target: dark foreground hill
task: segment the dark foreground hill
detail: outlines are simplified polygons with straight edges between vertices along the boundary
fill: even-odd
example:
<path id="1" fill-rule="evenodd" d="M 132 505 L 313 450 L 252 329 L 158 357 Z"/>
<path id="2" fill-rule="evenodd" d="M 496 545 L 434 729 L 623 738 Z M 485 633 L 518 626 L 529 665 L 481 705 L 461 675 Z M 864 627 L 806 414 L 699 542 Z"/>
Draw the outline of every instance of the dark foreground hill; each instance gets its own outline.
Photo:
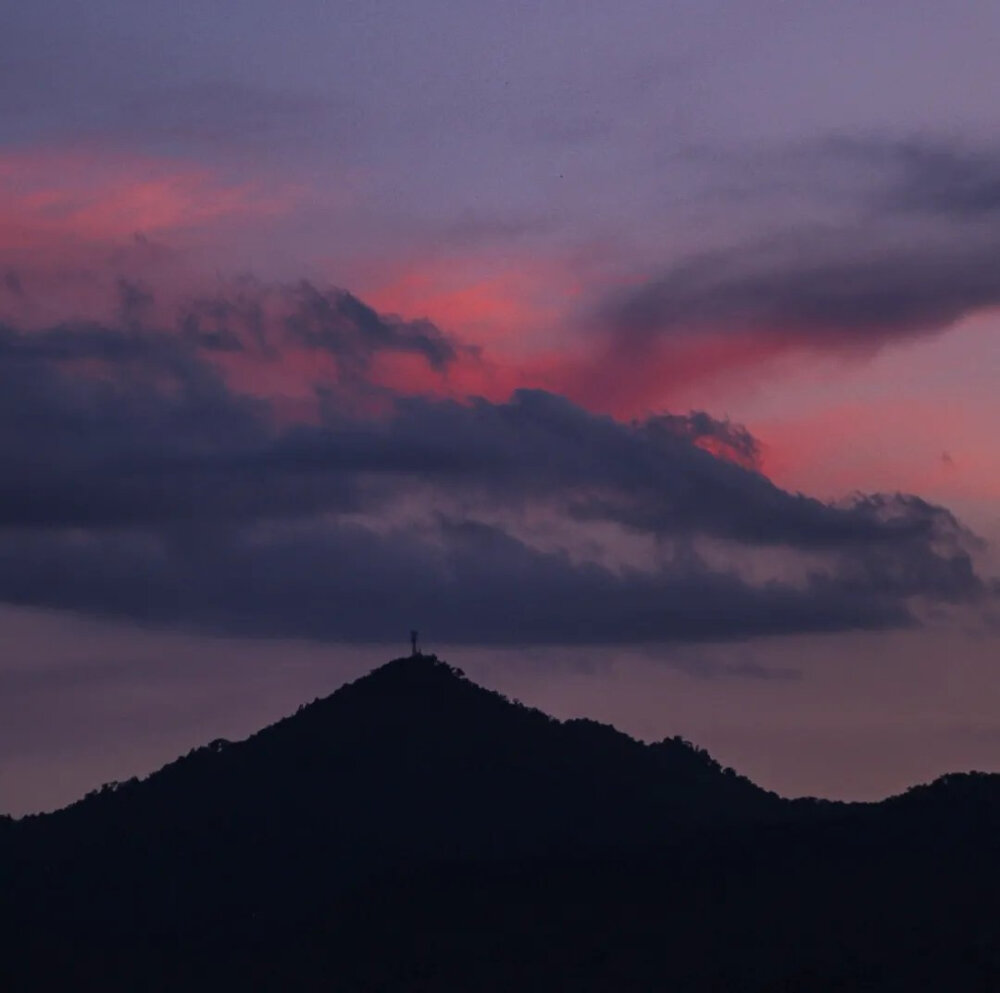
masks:
<path id="1" fill-rule="evenodd" d="M 679 739 L 646 746 L 594 721 L 559 722 L 476 686 L 433 656 L 398 659 L 240 743 L 214 742 L 141 781 L 110 786 L 55 814 L 0 823 L 0 908 L 6 921 L 0 979 L 3 989 L 202 990 L 609 990 L 825 991 L 1000 990 L 1000 776 L 954 776 L 874 806 L 785 801 L 764 791 Z"/>

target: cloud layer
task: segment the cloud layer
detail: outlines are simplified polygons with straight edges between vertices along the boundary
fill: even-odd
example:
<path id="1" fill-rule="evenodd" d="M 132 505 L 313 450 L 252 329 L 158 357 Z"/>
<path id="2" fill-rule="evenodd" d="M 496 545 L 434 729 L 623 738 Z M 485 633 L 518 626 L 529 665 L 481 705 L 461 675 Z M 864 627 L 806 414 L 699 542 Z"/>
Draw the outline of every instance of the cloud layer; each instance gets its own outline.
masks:
<path id="1" fill-rule="evenodd" d="M 837 138 L 781 154 L 773 152 L 764 162 L 776 174 L 775 187 L 808 191 L 815 203 L 831 199 L 849 177 L 864 177 L 842 205 L 836 222 L 779 224 L 757 240 L 687 256 L 626 290 L 609 292 L 596 317 L 622 347 L 639 348 L 691 336 L 757 336 L 788 348 L 875 350 L 888 342 L 944 329 L 971 315 L 1000 306 L 1000 242 L 993 222 L 1000 205 L 1000 152 L 941 141 Z M 757 187 L 741 195 L 746 199 L 764 194 Z"/>
<path id="2" fill-rule="evenodd" d="M 521 390 L 505 401 L 443 399 L 374 380 L 372 366 L 383 354 L 412 356 L 431 373 L 447 372 L 461 348 L 433 325 L 382 316 L 347 292 L 247 283 L 226 295 L 188 301 L 165 321 L 148 289 L 124 284 L 116 321 L 0 331 L 0 453 L 7 470 L 0 492 L 0 600 L 228 632 L 378 642 L 415 623 L 442 641 L 565 644 L 727 639 L 788 632 L 878 628 L 913 624 L 915 603 L 965 603 L 984 595 L 972 561 L 974 542 L 949 512 L 908 495 L 867 495 L 836 506 L 778 488 L 755 468 L 756 442 L 743 428 L 700 414 L 651 416 L 629 424 L 590 412 L 551 392 Z M 293 352 L 320 366 L 309 417 L 290 418 L 259 384 Z"/>

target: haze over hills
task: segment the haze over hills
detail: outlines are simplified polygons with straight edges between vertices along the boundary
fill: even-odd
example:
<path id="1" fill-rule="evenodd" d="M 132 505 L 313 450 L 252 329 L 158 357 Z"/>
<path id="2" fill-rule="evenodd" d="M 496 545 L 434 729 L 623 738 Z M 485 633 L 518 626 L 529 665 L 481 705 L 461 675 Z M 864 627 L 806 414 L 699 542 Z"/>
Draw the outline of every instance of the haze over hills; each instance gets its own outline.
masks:
<path id="1" fill-rule="evenodd" d="M 997 830 L 1000 826 L 1000 776 L 956 775 L 875 805 L 785 800 L 758 787 L 679 738 L 646 745 L 592 720 L 559 721 L 481 688 L 432 655 L 395 660 L 239 743 L 213 741 L 140 781 L 111 785 L 56 813 L 0 822 L 1 909 L 14 922 L 6 988 L 58 988 L 69 979 L 107 989 L 654 989 L 830 989 L 915 990 L 930 977 L 962 979 L 955 989 L 1000 989 Z"/>

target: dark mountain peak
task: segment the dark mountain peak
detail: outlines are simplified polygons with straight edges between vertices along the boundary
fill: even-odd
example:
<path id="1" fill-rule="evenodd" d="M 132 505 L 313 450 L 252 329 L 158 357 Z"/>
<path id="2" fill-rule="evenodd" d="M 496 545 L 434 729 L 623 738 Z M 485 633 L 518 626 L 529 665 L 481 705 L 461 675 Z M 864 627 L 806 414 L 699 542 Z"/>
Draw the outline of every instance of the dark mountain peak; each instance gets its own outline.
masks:
<path id="1" fill-rule="evenodd" d="M 414 744 L 434 737 L 473 735 L 489 727 L 499 734 L 517 734 L 518 719 L 530 714 L 533 720 L 544 724 L 557 722 L 543 714 L 473 682 L 460 670 L 432 654 L 418 653 L 393 659 L 331 693 L 303 706 L 293 715 L 258 733 L 255 738 L 277 735 L 315 740 L 317 736 L 342 736 L 362 732 L 366 741 L 375 735 L 384 740 L 401 735 L 410 736 Z"/>
<path id="2" fill-rule="evenodd" d="M 471 852 L 523 854 L 563 846 L 580 849 L 653 842 L 683 825 L 769 816 L 780 801 L 751 783 L 725 771 L 705 753 L 678 739 L 650 746 L 610 726 L 584 719 L 561 721 L 479 685 L 435 655 L 417 653 L 392 660 L 240 742 L 216 741 L 189 753 L 141 781 L 113 785 L 48 818 L 54 830 L 65 816 L 124 832 L 135 819 L 148 819 L 158 831 L 197 832 L 199 823 L 225 824 L 231 833 L 271 839 L 279 824 L 292 835 L 325 824 L 326 839 L 353 839 L 352 861 L 360 863 L 365 850 L 375 862 L 386 850 L 418 850 L 440 857 Z M 260 821 L 261 802 L 268 804 L 268 821 Z"/>
<path id="3" fill-rule="evenodd" d="M 984 962 L 995 947 L 1000 776 L 952 775 L 881 804 L 845 805 L 785 801 L 760 789 L 679 736 L 648 745 L 592 719 L 557 720 L 478 685 L 436 655 L 398 657 L 241 742 L 213 741 L 142 780 L 107 788 L 54 815 L 0 822 L 0 916 L 21 930 L 10 947 L 36 942 L 21 971 L 32 980 L 16 987 L 4 980 L 5 957 L 0 956 L 0 989 L 79 989 L 80 958 L 92 949 L 90 989 L 325 989 L 354 962 L 360 970 L 344 990 L 551 989 L 879 989 L 998 989 L 996 983 L 953 982 L 955 963 Z M 890 948 L 888 976 L 919 949 L 947 949 L 936 982 L 870 986 L 866 972 L 822 987 L 812 981 L 842 963 L 844 942 L 857 955 L 872 955 L 869 934 L 879 928 Z M 72 981 L 38 984 L 34 973 L 53 960 L 53 941 Z M 179 963 L 202 980 L 153 987 L 143 981 Z M 122 948 L 135 957 L 118 986 L 103 973 Z M 263 968 L 310 982 L 257 982 Z M 691 985 L 721 955 L 728 970 Z M 232 982 L 233 964 L 245 966 L 247 981 Z M 395 979 L 383 967 L 395 955 Z M 202 970 L 207 960 L 225 981 Z"/>
<path id="4" fill-rule="evenodd" d="M 449 664 L 433 654 L 418 653 L 394 659 L 343 685 L 326 697 L 317 698 L 313 703 L 300 708 L 298 713 L 288 720 L 299 720 L 303 713 L 311 713 L 314 709 L 331 716 L 350 710 L 380 708 L 387 710 L 403 706 L 408 707 L 417 719 L 426 715 L 428 707 L 467 707 L 488 702 L 510 704 L 506 698 L 469 680 L 462 670 Z"/>
<path id="5" fill-rule="evenodd" d="M 417 653 L 390 660 L 349 685 L 371 691 L 393 693 L 419 691 L 453 691 L 457 684 L 470 684 L 462 670 L 447 663 L 434 654 Z"/>

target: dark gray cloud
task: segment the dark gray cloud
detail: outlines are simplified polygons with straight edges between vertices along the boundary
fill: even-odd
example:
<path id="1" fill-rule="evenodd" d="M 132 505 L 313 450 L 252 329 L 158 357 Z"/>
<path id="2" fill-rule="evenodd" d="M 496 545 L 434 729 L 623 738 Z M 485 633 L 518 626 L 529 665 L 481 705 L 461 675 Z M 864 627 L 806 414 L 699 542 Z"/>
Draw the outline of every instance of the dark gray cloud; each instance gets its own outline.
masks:
<path id="1" fill-rule="evenodd" d="M 696 411 L 684 416 L 664 414 L 657 417 L 656 423 L 664 431 L 672 430 L 696 443 L 702 443 L 717 454 L 723 454 L 732 461 L 738 462 L 747 468 L 758 468 L 760 459 L 760 447 L 758 441 L 745 427 L 712 417 L 704 412 Z"/>
<path id="2" fill-rule="evenodd" d="M 649 534 L 703 534 L 745 543 L 812 549 L 931 538 L 960 532 L 956 521 L 946 511 L 909 496 L 871 496 L 840 507 L 782 490 L 761 474 L 727 458 L 719 458 L 698 444 L 712 435 L 723 449 L 735 443 L 753 451 L 753 439 L 742 430 L 698 412 L 690 416 L 661 415 L 628 424 L 584 410 L 561 396 L 523 389 L 502 405 L 478 399 L 463 403 L 404 398 L 397 401 L 394 418 L 366 430 L 361 439 L 349 433 L 353 446 L 386 469 L 407 471 L 428 467 L 450 486 L 476 487 L 479 496 L 498 495 L 507 506 L 520 499 L 558 499 L 579 519 L 610 520 Z M 320 463 L 342 456 L 341 427 L 300 431 L 298 458 Z"/>
<path id="3" fill-rule="evenodd" d="M 939 141 L 838 138 L 772 158 L 782 185 L 795 175 L 794 186 L 821 200 L 831 192 L 822 187 L 823 178 L 853 176 L 857 183 L 837 225 L 786 226 L 758 241 L 690 256 L 636 287 L 612 295 L 597 309 L 598 324 L 633 345 L 662 338 L 706 333 L 772 336 L 794 346 L 814 348 L 877 347 L 889 341 L 945 329 L 965 317 L 1000 306 L 1000 238 L 993 222 L 1000 205 L 1000 152 Z"/>
<path id="4" fill-rule="evenodd" d="M 962 223 L 991 218 L 1000 207 L 1000 149 L 925 137 L 892 140 L 869 138 L 838 138 L 827 143 L 827 148 L 834 156 L 873 166 L 883 175 L 882 187 L 871 200 L 875 206 L 897 211 L 936 216 L 941 220 Z"/>
<path id="5" fill-rule="evenodd" d="M 465 521 L 446 521 L 431 535 L 404 529 L 384 535 L 352 525 L 315 525 L 266 538 L 244 532 L 182 539 L 126 534 L 95 535 L 85 540 L 62 535 L 22 534 L 0 541 L 0 593 L 7 602 L 65 608 L 157 624 L 177 624 L 250 635 L 378 642 L 415 624 L 447 642 L 495 644 L 570 644 L 724 640 L 807 631 L 819 632 L 904 626 L 914 621 L 898 591 L 888 584 L 858 584 L 851 579 L 813 579 L 803 586 L 776 582 L 757 587 L 730 573 L 714 571 L 690 556 L 654 571 L 619 572 L 529 547 L 498 528 Z"/>
<path id="6" fill-rule="evenodd" d="M 686 261 L 634 290 L 615 295 L 604 308 L 600 318 L 616 333 L 635 339 L 703 333 L 768 334 L 810 347 L 835 348 L 844 344 L 877 346 L 889 340 L 945 328 L 974 313 L 1000 305 L 1000 239 L 992 235 L 874 246 L 861 229 L 853 232 L 818 231 L 781 237 L 765 244 L 707 254 Z"/>
<path id="7" fill-rule="evenodd" d="M 409 353 L 422 356 L 434 370 L 442 371 L 457 357 L 459 345 L 427 319 L 408 320 L 392 315 L 380 314 L 346 290 L 322 290 L 305 280 L 293 285 L 271 286 L 246 278 L 239 289 L 230 295 L 201 298 L 187 303 L 178 318 L 183 332 L 202 347 L 229 350 L 248 348 L 266 352 L 292 344 L 330 353 L 343 362 L 342 374 L 362 375 L 379 352 Z"/>
<path id="8" fill-rule="evenodd" d="M 74 350 L 82 358 L 118 358 L 124 347 L 134 352 L 155 349 L 161 362 L 167 348 L 180 355 L 186 346 L 195 351 L 244 351 L 274 356 L 289 345 L 328 353 L 339 360 L 341 379 L 364 375 L 378 353 L 408 353 L 422 357 L 435 371 L 444 371 L 463 350 L 473 353 L 426 319 L 409 320 L 390 314 L 381 314 L 344 289 L 320 288 L 305 279 L 293 284 L 264 283 L 251 277 L 242 277 L 220 292 L 169 305 L 169 315 L 158 314 L 156 291 L 137 279 L 117 279 L 117 324 L 108 328 L 68 323 L 17 344 L 20 351 L 50 348 Z M 43 297 L 46 291 L 9 274 L 10 292 L 29 299 Z M 139 249 L 157 249 L 148 240 L 137 235 Z M 11 348 L 17 336 L 0 327 Z"/>
<path id="9" fill-rule="evenodd" d="M 449 360 L 452 346 L 430 325 L 386 319 L 349 295 L 299 288 L 276 333 L 260 287 L 240 299 L 203 301 L 186 310 L 176 328 L 149 327 L 146 290 L 125 289 L 120 323 L 0 331 L 0 599 L 231 632 L 375 642 L 397 627 L 418 623 L 453 641 L 568 643 L 722 639 L 792 632 L 886 627 L 911 623 L 913 600 L 959 604 L 985 595 L 971 559 L 973 540 L 949 512 L 911 496 L 865 496 L 839 507 L 781 489 L 754 468 L 757 443 L 743 428 L 701 413 L 655 416 L 628 424 L 586 411 L 556 394 L 522 390 L 505 402 L 443 400 L 378 392 L 380 412 L 361 416 L 332 386 L 313 423 L 281 421 L 268 403 L 230 390 L 216 366 L 218 335 L 266 364 L 290 341 L 352 359 L 344 388 L 355 398 L 364 386 L 364 363 L 380 349 L 414 351 L 434 366 Z M 660 547 L 655 563 L 620 569 L 527 542 L 517 525 L 539 513 L 584 529 L 612 525 Z M 794 577 L 755 581 L 703 554 L 704 539 L 738 553 L 768 548 L 782 556 L 808 556 L 809 570 Z M 400 503 L 422 507 L 418 522 L 398 515 Z"/>
<path id="10" fill-rule="evenodd" d="M 326 350 L 341 357 L 348 357 L 363 369 L 375 353 L 381 351 L 409 352 L 423 356 L 434 369 L 441 371 L 456 357 L 455 345 L 428 320 L 408 320 L 380 314 L 351 294 L 344 291 L 322 293 L 307 281 L 296 287 L 296 308 L 286 319 L 286 326 L 294 337 L 308 346 Z"/>

